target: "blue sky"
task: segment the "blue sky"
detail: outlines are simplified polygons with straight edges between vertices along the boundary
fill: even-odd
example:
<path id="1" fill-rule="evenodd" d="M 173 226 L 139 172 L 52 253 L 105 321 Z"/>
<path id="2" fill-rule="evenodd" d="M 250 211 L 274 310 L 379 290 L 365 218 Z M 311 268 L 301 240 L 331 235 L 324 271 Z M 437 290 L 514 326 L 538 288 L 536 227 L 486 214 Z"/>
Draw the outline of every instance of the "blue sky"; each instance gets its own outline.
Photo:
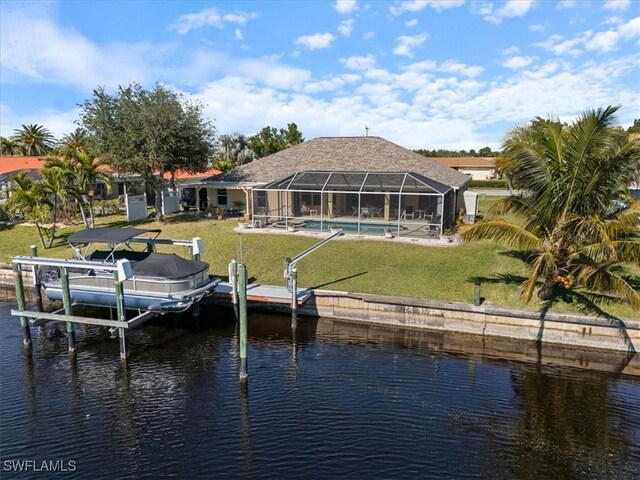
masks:
<path id="1" fill-rule="evenodd" d="M 135 81 L 150 87 L 157 81 L 202 101 L 219 134 L 237 132 L 251 135 L 266 125 L 281 127 L 295 121 L 307 139 L 319 136 L 363 135 L 368 125 L 370 134 L 381 136 L 409 148 L 497 148 L 508 128 L 537 116 L 553 115 L 567 121 L 589 108 L 621 103 L 618 120 L 624 127 L 640 116 L 640 2 L 625 0 L 603 1 L 566 0 L 518 1 L 423 0 L 419 1 L 279 1 L 207 2 L 101 1 L 23 2 L 4 0 L 0 3 L 0 135 L 8 136 L 23 123 L 40 123 L 59 136 L 74 130 L 80 102 L 91 97 L 93 89 L 101 85 L 111 91 Z"/>

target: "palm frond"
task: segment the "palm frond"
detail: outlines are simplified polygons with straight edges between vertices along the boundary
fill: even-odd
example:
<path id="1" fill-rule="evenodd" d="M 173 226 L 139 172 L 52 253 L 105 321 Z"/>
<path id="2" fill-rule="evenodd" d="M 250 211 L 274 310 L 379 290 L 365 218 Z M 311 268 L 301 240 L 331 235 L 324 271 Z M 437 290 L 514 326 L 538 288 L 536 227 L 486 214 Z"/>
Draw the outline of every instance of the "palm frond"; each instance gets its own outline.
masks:
<path id="1" fill-rule="evenodd" d="M 494 220 L 483 222 L 473 225 L 462 233 L 462 237 L 464 241 L 493 240 L 514 248 L 530 251 L 540 249 L 542 245 L 542 241 L 539 237 L 520 226 L 516 225 L 500 220 Z"/>
<path id="2" fill-rule="evenodd" d="M 635 310 L 640 310 L 640 294 L 622 275 L 623 270 L 616 264 L 608 264 L 592 265 L 584 264 L 575 270 L 575 277 L 577 281 L 589 290 L 597 291 L 612 294 L 624 300 Z"/>

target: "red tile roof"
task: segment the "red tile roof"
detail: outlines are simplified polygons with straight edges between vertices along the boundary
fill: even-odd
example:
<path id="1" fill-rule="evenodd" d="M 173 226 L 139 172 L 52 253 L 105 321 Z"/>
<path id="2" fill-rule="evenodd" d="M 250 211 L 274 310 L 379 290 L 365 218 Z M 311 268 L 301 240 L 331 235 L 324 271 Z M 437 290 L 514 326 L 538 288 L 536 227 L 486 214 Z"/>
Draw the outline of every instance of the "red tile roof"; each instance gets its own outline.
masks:
<path id="1" fill-rule="evenodd" d="M 20 171 L 26 169 L 41 169 L 44 165 L 44 161 L 46 157 L 42 156 L 0 156 L 0 174 L 6 174 L 12 172 Z"/>
<path id="2" fill-rule="evenodd" d="M 219 169 L 212 168 L 203 172 L 195 173 L 189 173 L 185 171 L 181 170 L 176 171 L 175 180 L 190 179 L 195 179 L 208 177 L 217 175 L 222 173 Z M 168 173 L 165 173 L 164 178 L 170 180 L 172 176 Z"/>
<path id="3" fill-rule="evenodd" d="M 43 169 L 46 157 L 44 156 L 0 156 L 0 174 L 5 174 L 20 171 L 26 169 L 33 169 L 38 170 Z M 175 179 L 190 179 L 210 177 L 222 173 L 217 169 L 213 168 L 202 172 L 193 174 L 179 169 L 176 173 Z M 112 171 L 107 165 L 101 165 L 98 169 L 106 171 Z M 171 179 L 170 173 L 165 173 L 165 179 Z"/>

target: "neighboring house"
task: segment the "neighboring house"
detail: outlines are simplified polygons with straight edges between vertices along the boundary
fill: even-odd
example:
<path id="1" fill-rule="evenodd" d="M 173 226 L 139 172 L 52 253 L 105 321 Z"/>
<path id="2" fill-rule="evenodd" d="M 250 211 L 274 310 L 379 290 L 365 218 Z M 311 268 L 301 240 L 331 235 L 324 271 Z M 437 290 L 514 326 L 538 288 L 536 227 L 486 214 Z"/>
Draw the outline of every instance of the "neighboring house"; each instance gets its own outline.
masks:
<path id="1" fill-rule="evenodd" d="M 221 175 L 189 184 L 199 190 L 206 189 L 210 204 L 227 204 L 235 200 L 245 201 L 254 220 L 259 220 L 261 225 L 276 223 L 307 215 L 318 217 L 322 223 L 340 219 L 357 221 L 359 232 L 363 222 L 394 223 L 400 230 L 400 221 L 420 221 L 441 231 L 454 223 L 456 213 L 464 207 L 463 193 L 471 178 L 455 170 L 379 137 L 319 137 L 235 168 Z"/>
<path id="2" fill-rule="evenodd" d="M 1 156 L 0 161 L 0 203 L 10 195 L 11 178 L 23 170 L 27 170 L 29 177 L 37 180 L 42 178 L 39 171 L 44 167 L 46 156 Z M 113 173 L 111 187 L 108 193 L 105 184 L 97 184 L 96 189 L 96 199 L 112 199 L 117 198 L 128 193 L 136 195 L 144 193 L 144 188 L 140 175 L 124 175 Z M 195 181 L 222 173 L 216 169 L 210 169 L 204 172 L 193 174 L 182 171 L 177 171 L 174 177 L 175 185 L 178 191 L 183 183 Z M 167 181 L 172 181 L 171 174 L 166 173 L 164 177 Z M 98 168 L 111 172 L 109 167 L 105 165 Z M 153 197 L 149 194 L 149 201 L 153 203 Z"/>
<path id="3" fill-rule="evenodd" d="M 431 159 L 443 165 L 445 165 L 458 171 L 465 174 L 470 175 L 473 180 L 490 180 L 498 178 L 498 177 L 495 167 L 495 158 L 471 157 L 431 157 Z"/>
<path id="4" fill-rule="evenodd" d="M 28 177 L 36 180 L 41 178 L 39 171 L 44 167 L 45 156 L 0 156 L 0 203 L 8 198 L 10 194 L 11 178 L 24 170 L 28 171 Z"/>

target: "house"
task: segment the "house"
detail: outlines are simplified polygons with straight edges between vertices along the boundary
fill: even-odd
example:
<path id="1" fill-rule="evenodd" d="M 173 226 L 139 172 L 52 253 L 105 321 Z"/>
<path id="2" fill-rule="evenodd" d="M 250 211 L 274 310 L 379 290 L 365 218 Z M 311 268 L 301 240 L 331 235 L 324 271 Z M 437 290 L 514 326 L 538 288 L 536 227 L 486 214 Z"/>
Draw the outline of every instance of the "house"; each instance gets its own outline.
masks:
<path id="1" fill-rule="evenodd" d="M 490 180 L 498 178 L 495 166 L 495 158 L 471 157 L 432 157 L 432 160 L 447 166 L 465 174 L 470 175 L 473 180 Z"/>
<path id="2" fill-rule="evenodd" d="M 39 172 L 45 165 L 46 156 L 1 156 L 0 161 L 0 203 L 10 195 L 11 178 L 25 169 L 28 173 L 28 177 L 37 180 L 42 178 Z M 104 184 L 96 185 L 96 199 L 115 199 L 128 193 L 136 195 L 145 192 L 140 175 L 130 174 L 129 175 L 112 173 L 111 189 L 107 189 Z M 210 169 L 200 173 L 190 173 L 179 169 L 172 177 L 171 173 L 165 173 L 164 178 L 168 181 L 172 181 L 178 191 L 182 183 L 195 181 L 220 174 L 218 169 Z M 103 165 L 98 168 L 108 172 L 112 172 L 108 166 Z M 148 195 L 152 201 L 152 196 Z"/>
<path id="3" fill-rule="evenodd" d="M 10 194 L 11 179 L 20 172 L 24 170 L 27 171 L 27 176 L 32 179 L 36 180 L 41 178 L 39 171 L 44 167 L 45 156 L 0 156 L 0 203 L 8 198 Z"/>
<path id="4" fill-rule="evenodd" d="M 464 207 L 463 194 L 471 177 L 379 137 L 319 137 L 235 168 L 222 175 L 189 184 L 199 190 L 206 189 L 211 205 L 226 203 L 236 200 L 245 202 L 256 226 L 272 225 L 277 227 L 294 220 L 304 219 L 306 227 L 324 230 L 332 223 L 362 233 L 391 229 L 401 232 L 441 232 L 455 222 L 456 213 Z"/>

